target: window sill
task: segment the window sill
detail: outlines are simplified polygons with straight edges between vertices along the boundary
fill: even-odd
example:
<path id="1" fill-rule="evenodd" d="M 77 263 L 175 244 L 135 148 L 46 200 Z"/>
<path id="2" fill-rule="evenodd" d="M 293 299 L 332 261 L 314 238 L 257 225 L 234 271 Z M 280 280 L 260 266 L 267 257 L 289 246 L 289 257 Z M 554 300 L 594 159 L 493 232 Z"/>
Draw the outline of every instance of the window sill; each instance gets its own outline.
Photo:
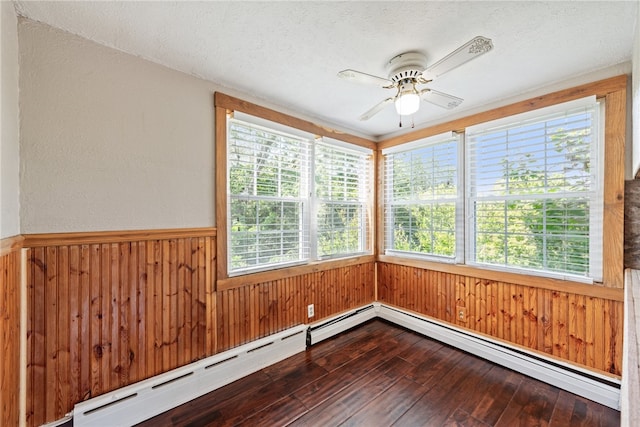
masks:
<path id="1" fill-rule="evenodd" d="M 226 278 L 218 279 L 216 283 L 216 291 L 222 291 L 255 284 L 292 277 L 305 274 L 329 270 L 337 268 L 375 262 L 375 255 L 365 255 L 363 256 L 358 256 L 312 262 L 307 264 L 253 273 Z"/>

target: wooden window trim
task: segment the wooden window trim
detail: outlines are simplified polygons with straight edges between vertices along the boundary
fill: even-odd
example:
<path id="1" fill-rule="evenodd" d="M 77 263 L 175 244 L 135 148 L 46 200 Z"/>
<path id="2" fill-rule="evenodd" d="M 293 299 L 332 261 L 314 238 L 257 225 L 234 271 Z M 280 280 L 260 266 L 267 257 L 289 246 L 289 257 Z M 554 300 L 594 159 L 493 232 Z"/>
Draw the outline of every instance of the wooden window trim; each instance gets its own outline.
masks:
<path id="1" fill-rule="evenodd" d="M 325 271 L 357 265 L 375 262 L 375 255 L 359 256 L 349 257 L 332 260 L 311 262 L 303 265 L 270 270 L 225 278 L 218 278 L 216 285 L 218 291 L 222 291 L 268 282 L 285 279 L 297 276 Z"/>
<path id="2" fill-rule="evenodd" d="M 24 247 L 24 236 L 20 235 L 0 239 L 0 257 L 7 255 L 13 252 L 18 251 Z"/>
<path id="3" fill-rule="evenodd" d="M 216 129 L 216 142 L 226 142 L 226 117 L 234 111 L 239 111 L 319 135 L 338 139 L 374 150 L 374 181 L 375 185 L 374 214 L 374 259 L 383 262 L 406 264 L 406 260 L 382 255 L 383 235 L 383 208 L 378 202 L 382 196 L 381 173 L 382 161 L 381 150 L 390 147 L 448 131 L 462 131 L 469 126 L 593 95 L 605 101 L 605 165 L 603 238 L 603 284 L 586 285 L 571 281 L 541 278 L 523 274 L 488 271 L 487 275 L 492 277 L 497 274 L 521 284 L 561 290 L 572 286 L 579 287 L 582 293 L 590 294 L 586 287 L 592 286 L 594 294 L 601 295 L 603 287 L 622 289 L 624 284 L 623 253 L 624 203 L 624 158 L 626 127 L 626 113 L 627 75 L 622 75 L 558 91 L 408 133 L 375 143 L 366 139 L 337 131 L 217 92 L 214 95 Z M 309 271 L 347 265 L 354 260 L 358 263 L 371 257 L 359 257 L 343 260 L 333 260 L 316 262 L 305 265 L 229 278 L 227 269 L 226 166 L 226 143 L 216 143 L 216 179 L 217 279 L 218 287 L 227 288 L 267 280 L 275 274 L 289 277 Z M 468 273 L 477 274 L 486 270 L 468 266 L 456 266 Z M 431 268 L 441 264 L 422 261 L 409 261 Z M 617 299 L 619 293 L 612 289 L 611 299 Z"/>
<path id="4" fill-rule="evenodd" d="M 53 246 L 57 246 L 119 243 L 125 241 L 129 242 L 153 240 L 176 239 L 192 237 L 216 237 L 218 231 L 213 227 L 160 229 L 132 230 L 98 231 L 31 234 L 23 235 L 24 242 L 22 246 L 30 248 Z"/>
<path id="5" fill-rule="evenodd" d="M 214 104 L 216 109 L 224 109 L 226 118 L 226 112 L 238 111 L 267 120 L 320 136 L 328 137 L 371 149 L 375 151 L 377 147 L 376 143 L 370 140 L 346 133 L 342 132 L 295 117 L 230 96 L 217 91 L 214 95 Z"/>
<path id="6" fill-rule="evenodd" d="M 227 242 L 227 143 L 227 117 L 237 111 L 317 135 L 336 139 L 373 150 L 373 161 L 375 166 L 377 144 L 370 140 L 338 131 L 233 97 L 217 91 L 214 95 L 215 117 L 215 153 L 216 157 L 215 166 L 215 185 L 217 244 L 216 270 L 217 272 L 216 289 L 227 289 L 237 287 L 249 283 L 256 283 L 277 278 L 290 277 L 308 272 L 340 267 L 353 263 L 374 262 L 374 256 L 348 257 L 335 260 L 317 261 L 302 265 L 281 269 L 270 270 L 233 277 L 229 277 L 227 261 L 228 257 Z M 377 247 L 373 230 L 376 223 L 376 218 L 372 217 L 369 228 L 373 248 Z M 373 175 L 372 191 L 374 195 L 377 176 Z"/>
<path id="7" fill-rule="evenodd" d="M 626 127 L 626 110 L 627 76 L 622 75 L 607 79 L 551 93 L 455 120 L 418 130 L 379 142 L 378 150 L 402 144 L 453 130 L 463 132 L 467 127 L 489 121 L 593 95 L 605 102 L 604 212 L 603 216 L 603 286 L 622 289 L 624 285 L 623 250 L 624 213 L 624 158 Z M 383 242 L 380 237 L 380 230 L 384 219 L 379 213 L 377 222 L 378 232 L 378 253 L 383 254 Z M 517 283 L 528 284 L 533 281 L 532 276 L 520 275 L 522 279 Z M 382 187 L 378 185 L 378 199 L 382 200 Z M 393 262 L 392 257 L 379 257 L 387 262 Z M 575 283 L 570 281 L 559 281 L 559 283 Z M 378 171 L 382 167 L 379 159 Z M 557 285 L 557 289 L 565 288 Z"/>

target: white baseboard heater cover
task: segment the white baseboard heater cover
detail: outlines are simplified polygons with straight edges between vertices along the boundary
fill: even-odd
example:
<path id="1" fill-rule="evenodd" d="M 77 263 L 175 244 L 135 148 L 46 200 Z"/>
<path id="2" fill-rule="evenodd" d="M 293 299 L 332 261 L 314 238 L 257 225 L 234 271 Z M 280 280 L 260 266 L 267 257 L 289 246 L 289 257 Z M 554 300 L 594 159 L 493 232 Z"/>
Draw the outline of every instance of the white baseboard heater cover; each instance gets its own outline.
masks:
<path id="1" fill-rule="evenodd" d="M 284 331 L 170 371 L 75 405 L 73 412 L 73 423 L 74 427 L 93 426 L 124 426 L 136 424 L 212 391 L 250 374 L 305 350 L 307 325 L 300 325 Z"/>
<path id="2" fill-rule="evenodd" d="M 378 316 L 383 319 L 480 357 L 554 386 L 617 410 L 620 410 L 620 381 L 581 368 L 539 355 L 532 355 L 516 348 L 490 340 L 485 337 L 466 331 L 461 330 L 440 322 L 395 308 L 375 303 Z"/>
<path id="3" fill-rule="evenodd" d="M 355 310 L 350 311 L 329 319 L 326 319 L 319 323 L 310 325 L 307 334 L 307 345 L 309 346 L 336 335 L 361 324 L 378 316 L 375 306 L 372 304 Z"/>
<path id="4" fill-rule="evenodd" d="M 173 370 L 75 405 L 73 412 L 73 424 L 78 427 L 91 426 L 133 425 L 187 402 L 304 350 L 307 345 L 312 345 L 377 317 L 465 351 L 523 374 L 607 406 L 619 411 L 620 405 L 620 381 L 553 359 L 531 354 L 510 346 L 441 322 L 378 303 L 369 305 L 312 325 L 300 325 L 282 332 Z"/>

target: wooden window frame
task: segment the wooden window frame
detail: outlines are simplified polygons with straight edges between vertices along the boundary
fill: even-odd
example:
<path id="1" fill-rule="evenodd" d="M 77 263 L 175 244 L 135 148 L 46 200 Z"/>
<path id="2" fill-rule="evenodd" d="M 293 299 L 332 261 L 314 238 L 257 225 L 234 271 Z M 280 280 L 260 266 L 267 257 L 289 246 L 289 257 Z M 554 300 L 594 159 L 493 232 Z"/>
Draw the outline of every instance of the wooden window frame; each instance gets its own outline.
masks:
<path id="1" fill-rule="evenodd" d="M 624 218 L 624 162 L 626 131 L 627 75 L 622 75 L 554 92 L 483 112 L 383 140 L 377 143 L 360 137 L 344 133 L 218 92 L 214 93 L 215 117 L 215 141 L 226 142 L 226 118 L 236 110 L 322 136 L 327 136 L 374 150 L 374 208 L 370 232 L 374 233 L 374 255 L 314 262 L 305 265 L 229 278 L 227 270 L 227 260 L 226 143 L 216 143 L 216 169 L 215 174 L 217 238 L 217 275 L 216 288 L 220 290 L 323 270 L 375 261 L 414 266 L 475 277 L 505 281 L 549 289 L 578 291 L 586 295 L 598 296 L 602 294 L 617 300 L 624 285 L 623 246 Z M 381 196 L 382 149 L 394 146 L 450 131 L 462 132 L 469 126 L 593 95 L 605 102 L 604 192 L 603 245 L 603 282 L 591 285 L 565 280 L 537 277 L 524 274 L 499 272 L 476 267 L 408 259 L 395 256 L 382 255 L 384 242 L 383 207 L 377 202 Z"/>
<path id="2" fill-rule="evenodd" d="M 464 132 L 467 127 L 505 117 L 589 96 L 593 96 L 605 102 L 604 135 L 604 191 L 603 234 L 603 282 L 592 285 L 585 285 L 566 280 L 552 279 L 530 276 L 525 274 L 496 272 L 466 265 L 453 265 L 441 266 L 437 263 L 424 263 L 424 268 L 446 269 L 448 272 L 485 278 L 497 278 L 523 284 L 553 289 L 566 289 L 566 284 L 583 289 L 590 286 L 622 289 L 624 285 L 623 249 L 624 219 L 624 163 L 626 128 L 626 113 L 627 76 L 623 75 L 551 93 L 455 120 L 443 123 L 378 142 L 378 150 L 399 145 L 448 131 Z M 382 207 L 378 207 L 377 239 L 378 245 L 378 253 L 382 253 L 383 223 Z M 380 255 L 376 259 L 384 262 L 409 265 L 416 265 L 415 261 L 392 256 Z M 378 198 L 382 197 L 382 187 L 378 186 Z M 378 170 L 382 169 L 382 163 L 379 159 Z"/>
<path id="3" fill-rule="evenodd" d="M 221 290 L 293 276 L 315 271 L 320 271 L 374 261 L 375 255 L 355 256 L 311 262 L 303 265 L 265 271 L 230 277 L 228 272 L 227 229 L 227 141 L 227 116 L 237 111 L 304 131 L 319 136 L 331 138 L 373 150 L 373 165 L 377 164 L 377 144 L 370 140 L 335 130 L 230 96 L 217 91 L 214 95 L 215 117 L 215 181 L 217 248 L 216 269 L 217 273 L 216 290 Z M 374 227 L 377 222 L 375 216 L 375 209 L 371 208 L 368 234 L 372 239 L 372 248 L 378 247 L 375 241 Z M 371 195 L 372 205 L 376 206 L 375 195 L 376 169 L 374 166 L 373 171 Z"/>
<path id="4" fill-rule="evenodd" d="M 399 150 L 380 154 L 381 166 L 383 170 L 381 177 L 382 192 L 386 190 L 392 193 L 396 183 L 390 184 L 395 178 L 389 170 L 389 159 L 393 159 L 398 154 L 411 154 L 436 146 L 440 146 L 444 143 L 448 144 L 454 142 L 453 154 L 455 158 L 456 191 L 454 196 L 441 194 L 422 200 L 413 200 L 409 202 L 401 198 L 397 201 L 392 194 L 384 194 L 384 199 L 379 199 L 387 211 L 385 215 L 389 218 L 393 216 L 389 211 L 398 206 L 416 207 L 436 205 L 440 203 L 448 203 L 454 205 L 453 225 L 455 249 L 450 256 L 431 252 L 424 252 L 408 250 L 404 251 L 390 247 L 395 228 L 386 228 L 384 232 L 385 240 L 382 244 L 381 254 L 388 254 L 392 256 L 405 256 L 426 261 L 441 262 L 450 264 L 463 261 L 464 255 L 464 233 L 459 228 L 463 219 L 462 215 L 464 200 L 462 196 L 462 158 L 463 139 L 460 134 L 449 132 L 444 134 L 436 135 L 429 139 L 421 139 L 417 140 L 407 148 L 403 149 L 401 144 Z M 380 226 L 387 227 L 384 219 Z M 432 173 L 433 169 L 428 169 L 426 173 Z"/>

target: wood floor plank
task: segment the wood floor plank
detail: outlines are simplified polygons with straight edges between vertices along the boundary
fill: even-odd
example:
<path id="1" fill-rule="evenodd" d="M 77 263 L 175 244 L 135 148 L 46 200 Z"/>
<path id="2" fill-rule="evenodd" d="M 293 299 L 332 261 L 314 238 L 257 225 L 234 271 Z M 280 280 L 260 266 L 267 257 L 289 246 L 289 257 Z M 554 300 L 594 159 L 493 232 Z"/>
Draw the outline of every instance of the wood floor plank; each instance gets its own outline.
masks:
<path id="1" fill-rule="evenodd" d="M 410 408 L 426 393 L 427 389 L 423 386 L 405 377 L 399 379 L 383 393 L 379 395 L 362 408 L 355 414 L 347 419 L 341 426 L 372 426 L 376 425 L 385 426 L 390 426 Z"/>
<path id="2" fill-rule="evenodd" d="M 438 350 L 430 354 L 426 354 L 424 361 L 419 364 L 407 375 L 413 380 L 427 387 L 432 387 L 440 383 L 451 372 L 451 367 L 464 357 L 464 353 L 455 350 L 446 346 L 441 346 Z"/>
<path id="3" fill-rule="evenodd" d="M 227 402 L 232 401 L 248 393 L 256 392 L 262 387 L 271 383 L 271 378 L 262 371 L 259 371 L 250 375 L 244 377 L 226 386 L 209 393 L 143 422 L 138 425 L 142 427 L 153 427 L 159 425 L 178 425 L 185 426 L 197 419 L 210 420 L 222 418 L 222 414 L 212 408 L 223 407 Z"/>
<path id="4" fill-rule="evenodd" d="M 375 333 L 398 334 L 404 331 L 395 327 L 394 330 L 389 330 L 387 322 L 366 322 L 366 323 L 329 339 L 316 344 L 307 349 L 306 353 L 314 359 L 318 359 L 358 340 L 365 339 Z"/>
<path id="5" fill-rule="evenodd" d="M 381 365 L 320 404 L 293 422 L 290 426 L 327 426 L 338 425 L 352 415 L 395 383 L 399 375 L 406 371 L 411 365 L 399 358 L 395 358 L 390 361 Z"/>
<path id="6" fill-rule="evenodd" d="M 473 417 L 472 415 L 461 409 L 456 409 L 442 425 L 445 426 L 454 426 L 477 427 L 488 427 L 491 425 L 484 422 Z"/>
<path id="7" fill-rule="evenodd" d="M 575 400 L 576 396 L 564 391 L 561 391 L 558 396 L 558 397 L 551 420 L 553 424 L 560 425 L 564 425 L 568 426 L 571 425 L 571 420 L 573 413 L 573 409 L 575 404 Z"/>
<path id="8" fill-rule="evenodd" d="M 418 365 L 425 362 L 431 355 L 442 349 L 443 345 L 435 340 L 425 339 L 419 339 L 412 346 L 403 352 L 397 355 L 413 365 Z"/>
<path id="9" fill-rule="evenodd" d="M 139 425 L 152 427 L 165 423 L 161 420 L 168 418 L 171 420 L 170 425 L 215 425 L 229 425 L 242 420 L 267 407 L 274 402 L 290 394 L 291 389 L 315 380 L 319 377 L 326 375 L 326 371 L 310 361 L 299 365 L 285 375 L 274 380 L 262 371 L 257 372 L 185 404 L 144 422 Z"/>
<path id="10" fill-rule="evenodd" d="M 588 400 L 565 391 L 560 390 L 558 397 L 550 423 L 551 425 L 580 426 L 589 426 L 594 425 L 615 427 L 619 425 L 616 411 L 610 408 L 600 405 L 595 405 Z"/>
<path id="11" fill-rule="evenodd" d="M 519 425 L 526 426 L 531 425 L 548 426 L 559 394 L 559 389 L 532 379 L 527 377 L 523 381 L 512 399 L 502 415 L 495 425 L 498 426 L 508 426 Z"/>
<path id="12" fill-rule="evenodd" d="M 525 376 L 381 320 L 373 320 L 359 327 L 319 343 L 300 353 L 140 424 L 144 426 L 178 426 L 182 427 L 227 426 L 331 426 L 344 425 L 389 426 L 514 426 L 579 426 L 612 427 L 620 424 L 619 412 Z"/>
<path id="13" fill-rule="evenodd" d="M 257 426 L 283 426 L 288 424 L 302 415 L 308 412 L 307 408 L 298 400 L 294 397 L 289 395 L 267 407 L 236 425 Z"/>
<path id="14" fill-rule="evenodd" d="M 242 398 L 229 401 L 219 409 L 224 419 L 222 422 L 217 422 L 216 425 L 225 426 L 232 426 L 237 424 L 256 413 L 270 406 L 275 400 L 279 400 L 287 396 L 298 387 L 311 383 L 320 378 L 326 376 L 327 371 L 313 363 L 308 363 L 282 377 L 275 380 L 254 392 L 247 393 L 243 393 Z"/>
<path id="15" fill-rule="evenodd" d="M 367 352 L 379 346 L 380 341 L 392 337 L 390 334 L 385 332 L 385 330 L 380 329 L 371 332 L 370 334 L 359 339 L 346 343 L 337 351 L 328 352 L 322 356 L 314 359 L 316 363 L 329 371 L 334 370 L 343 365 L 361 356 Z"/>
<path id="16" fill-rule="evenodd" d="M 383 363 L 381 359 L 384 355 L 384 350 L 377 348 L 370 351 L 360 358 L 353 362 L 344 365 L 325 376 L 312 383 L 300 388 L 293 394 L 308 407 L 314 407 L 336 394 L 356 381 L 367 373 Z"/>
<path id="17" fill-rule="evenodd" d="M 273 380 L 275 380 L 292 372 L 298 369 L 301 365 L 314 362 L 314 359 L 310 358 L 305 352 L 301 352 L 290 357 L 282 361 L 276 363 L 265 368 L 261 371 Z"/>
<path id="18" fill-rule="evenodd" d="M 410 426 L 423 425 L 426 419 L 432 425 L 442 425 L 449 416 L 454 412 L 464 399 L 478 390 L 476 387 L 484 374 L 492 365 L 474 356 L 463 354 L 464 357 L 460 358 L 449 367 L 454 367 L 448 371 L 446 376 L 440 378 L 435 382 L 428 380 L 423 386 L 428 390 L 419 401 L 403 414 L 394 425 L 403 426 Z"/>
<path id="19" fill-rule="evenodd" d="M 479 394 L 480 400 L 471 396 L 461 407 L 464 410 L 470 411 L 473 417 L 491 425 L 496 423 L 508 405 L 523 379 L 522 375 L 518 374 L 495 364 L 483 379 L 485 387 L 484 393 Z"/>
<path id="20" fill-rule="evenodd" d="M 296 397 L 302 401 L 308 407 L 314 407 L 351 384 L 367 373 L 412 345 L 421 338 L 415 334 L 408 332 L 402 331 L 402 333 L 393 335 L 384 340 L 379 340 L 376 347 L 344 365 L 332 371 L 326 376 L 313 383 L 301 388 L 294 393 Z"/>

